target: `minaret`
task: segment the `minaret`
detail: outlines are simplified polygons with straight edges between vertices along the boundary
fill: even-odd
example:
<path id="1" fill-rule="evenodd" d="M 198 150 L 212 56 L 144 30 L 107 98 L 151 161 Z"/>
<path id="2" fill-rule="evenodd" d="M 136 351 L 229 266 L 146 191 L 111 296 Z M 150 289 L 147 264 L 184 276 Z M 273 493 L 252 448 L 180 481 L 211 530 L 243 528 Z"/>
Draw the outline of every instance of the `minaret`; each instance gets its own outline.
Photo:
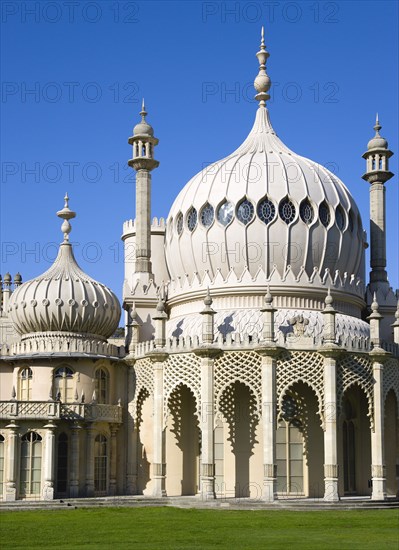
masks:
<path id="1" fill-rule="evenodd" d="M 370 277 L 370 285 L 377 283 L 388 284 L 388 279 L 386 269 L 386 218 L 385 195 L 385 182 L 392 178 L 394 174 L 389 171 L 389 159 L 394 153 L 388 149 L 388 142 L 381 136 L 379 132 L 381 128 L 377 114 L 374 129 L 376 132 L 375 136 L 369 141 L 367 149 L 363 156 L 367 164 L 366 173 L 361 177 L 370 183 L 370 264 L 371 268 Z"/>
<path id="2" fill-rule="evenodd" d="M 142 120 L 134 127 L 133 136 L 129 138 L 128 142 L 132 145 L 133 151 L 132 159 L 128 160 L 128 165 L 132 167 L 137 172 L 136 177 L 136 218 L 135 222 L 136 232 L 136 250 L 135 273 L 149 273 L 149 278 L 153 278 L 152 274 L 151 255 L 151 171 L 159 166 L 159 162 L 154 159 L 154 148 L 158 143 L 158 139 L 154 137 L 154 132 L 152 127 L 147 123 L 146 118 L 147 113 L 145 109 L 144 98 L 142 104 L 142 109 L 140 113 Z"/>

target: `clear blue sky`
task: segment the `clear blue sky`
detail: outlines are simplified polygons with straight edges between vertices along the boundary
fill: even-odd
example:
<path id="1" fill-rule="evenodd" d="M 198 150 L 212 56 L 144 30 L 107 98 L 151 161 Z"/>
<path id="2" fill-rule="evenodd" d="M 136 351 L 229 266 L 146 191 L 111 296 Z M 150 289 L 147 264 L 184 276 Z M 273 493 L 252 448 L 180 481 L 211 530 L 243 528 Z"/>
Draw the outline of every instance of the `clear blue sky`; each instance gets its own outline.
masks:
<path id="1" fill-rule="evenodd" d="M 368 230 L 369 186 L 361 178 L 366 166 L 361 156 L 373 134 L 375 111 L 379 111 L 383 132 L 395 154 L 390 169 L 398 174 L 398 5 L 397 1 L 289 2 L 134 2 L 80 1 L 77 6 L 67 2 L 20 2 L 2 1 L 1 77 L 2 81 L 1 180 L 1 273 L 21 271 L 24 281 L 46 270 L 61 239 L 60 222 L 54 213 L 62 207 L 65 190 L 70 194 L 70 207 L 78 212 L 70 239 L 78 243 L 76 255 L 82 269 L 113 288 L 120 298 L 123 279 L 123 251 L 120 239 L 123 221 L 134 217 L 134 179 L 125 162 L 132 156 L 127 140 L 139 118 L 141 96 L 145 97 L 151 123 L 160 142 L 155 152 L 161 166 L 153 173 L 153 216 L 166 216 L 175 196 L 185 183 L 205 165 L 232 152 L 246 137 L 255 116 L 252 83 L 257 72 L 260 26 L 265 25 L 273 99 L 269 106 L 273 125 L 280 137 L 293 150 L 331 168 L 345 182 L 360 207 L 364 225 Z M 398 179 L 396 175 L 387 185 L 388 267 L 392 286 L 398 288 Z"/>

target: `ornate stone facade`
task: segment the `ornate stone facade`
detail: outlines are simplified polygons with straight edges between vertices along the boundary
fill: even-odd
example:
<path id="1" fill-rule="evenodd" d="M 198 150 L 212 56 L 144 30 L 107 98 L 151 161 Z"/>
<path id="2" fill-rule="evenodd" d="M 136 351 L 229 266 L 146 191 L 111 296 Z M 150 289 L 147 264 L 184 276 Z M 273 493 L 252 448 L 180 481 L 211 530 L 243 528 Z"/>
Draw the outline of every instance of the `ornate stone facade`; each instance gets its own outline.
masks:
<path id="1" fill-rule="evenodd" d="M 254 126 L 245 142 L 229 156 L 198 173 L 182 190 L 165 220 L 151 219 L 151 173 L 159 166 L 154 153 L 158 142 L 143 103 L 140 120 L 129 139 L 133 152 L 129 165 L 136 171 L 136 220 L 124 222 L 125 270 L 122 305 L 126 313 L 125 338 L 113 339 L 120 315 L 120 305 L 113 292 L 84 273 L 77 265 L 68 238 L 74 214 L 66 203 L 60 212 L 64 241 L 54 265 L 44 274 L 23 284 L 21 276 L 6 274 L 1 282 L 0 315 L 0 497 L 5 500 L 126 494 L 140 494 L 156 496 L 201 495 L 203 499 L 246 497 L 271 502 L 279 498 L 317 497 L 334 502 L 344 495 L 369 495 L 377 501 L 399 493 L 399 323 L 398 294 L 389 287 L 385 256 L 385 183 L 393 176 L 387 163 L 392 155 L 376 121 L 376 136 L 367 144 L 365 180 L 370 183 L 371 271 L 367 285 L 364 261 L 366 238 L 357 205 L 346 186 L 325 168 L 290 151 L 275 134 L 266 105 L 271 82 L 266 71 L 267 52 L 262 33 L 255 97 L 259 103 Z M 296 182 L 289 176 L 289 166 L 297 172 Z"/>

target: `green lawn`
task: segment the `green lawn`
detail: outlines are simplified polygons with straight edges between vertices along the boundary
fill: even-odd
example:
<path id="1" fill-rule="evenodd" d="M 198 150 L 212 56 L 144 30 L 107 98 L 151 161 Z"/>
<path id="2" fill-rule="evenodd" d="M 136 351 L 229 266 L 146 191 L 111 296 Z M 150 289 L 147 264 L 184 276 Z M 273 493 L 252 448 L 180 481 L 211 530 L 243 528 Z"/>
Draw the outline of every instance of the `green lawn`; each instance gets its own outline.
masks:
<path id="1" fill-rule="evenodd" d="M 81 549 L 88 547 L 99 549 L 141 548 L 146 549 L 225 549 L 233 550 L 250 549 L 318 550 L 331 549 L 345 550 L 350 549 L 397 550 L 399 546 L 398 522 L 399 514 L 396 510 L 331 511 L 302 512 L 286 511 L 243 511 L 180 509 L 165 507 L 136 508 L 100 508 L 45 511 L 24 511 L 4 512 L 0 513 L 0 549 L 56 548 Z"/>

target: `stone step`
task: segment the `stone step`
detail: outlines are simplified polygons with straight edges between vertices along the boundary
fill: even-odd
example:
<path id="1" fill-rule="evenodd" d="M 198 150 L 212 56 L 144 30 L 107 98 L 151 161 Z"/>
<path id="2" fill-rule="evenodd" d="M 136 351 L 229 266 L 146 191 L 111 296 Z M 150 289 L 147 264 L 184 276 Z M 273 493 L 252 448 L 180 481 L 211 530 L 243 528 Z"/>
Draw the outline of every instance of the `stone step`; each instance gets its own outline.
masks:
<path id="1" fill-rule="evenodd" d="M 336 503 L 315 499 L 280 499 L 272 503 L 265 503 L 261 501 L 244 498 L 235 498 L 208 500 L 204 500 L 199 497 L 170 497 L 158 498 L 142 496 L 120 496 L 116 497 L 107 497 L 62 499 L 50 501 L 24 501 L 0 502 L 0 511 L 11 510 L 60 509 L 68 509 L 102 507 L 136 507 L 167 506 L 183 508 L 249 510 L 277 510 L 281 509 L 297 511 L 318 510 L 342 510 L 365 509 L 399 509 L 399 498 L 390 498 L 385 501 L 372 501 L 368 498 L 349 499 L 345 498 Z"/>

